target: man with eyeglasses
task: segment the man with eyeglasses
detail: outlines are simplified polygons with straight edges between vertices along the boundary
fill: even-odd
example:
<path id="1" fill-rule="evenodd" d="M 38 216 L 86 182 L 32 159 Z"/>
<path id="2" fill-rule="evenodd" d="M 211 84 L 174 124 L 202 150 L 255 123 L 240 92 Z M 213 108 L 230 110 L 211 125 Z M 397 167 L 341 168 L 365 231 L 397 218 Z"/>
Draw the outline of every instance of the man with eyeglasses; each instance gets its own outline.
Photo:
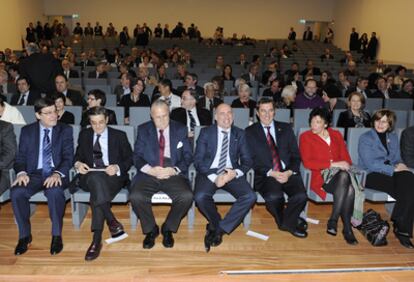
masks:
<path id="1" fill-rule="evenodd" d="M 92 211 L 92 220 L 91 229 L 93 233 L 93 240 L 85 255 L 85 260 L 90 261 L 95 259 L 99 256 L 102 245 L 102 234 L 105 220 L 112 237 L 116 242 L 127 237 L 127 236 L 121 223 L 116 219 L 111 210 L 111 201 L 125 184 L 128 180 L 128 171 L 132 165 L 132 151 L 131 146 L 124 132 L 107 126 L 109 121 L 108 112 L 104 107 L 93 107 L 88 112 L 91 127 L 83 129 L 80 133 L 78 141 L 78 146 L 76 150 L 74 167 L 80 174 L 79 184 L 82 189 L 91 193 L 90 200 L 90 204 Z"/>
<path id="2" fill-rule="evenodd" d="M 89 91 L 87 99 L 87 109 L 83 112 L 81 121 L 80 126 L 85 127 L 89 125 L 89 116 L 88 112 L 90 108 L 97 107 L 104 107 L 106 103 L 106 93 L 99 89 L 94 89 Z M 115 112 L 109 109 L 106 109 L 108 116 L 108 124 L 116 125 L 117 124 L 117 120 Z"/>
<path id="3" fill-rule="evenodd" d="M 36 101 L 34 107 L 36 118 L 39 120 L 22 128 L 19 143 L 19 147 L 14 167 L 16 174 L 16 180 L 12 183 L 11 194 L 12 207 L 19 231 L 19 238 L 18 243 L 15 249 L 15 255 L 20 255 L 26 252 L 31 243 L 32 239 L 30 219 L 30 197 L 39 191 L 43 191 L 47 199 L 49 214 L 52 224 L 52 238 L 50 250 L 51 255 L 55 255 L 61 252 L 63 248 L 62 233 L 63 218 L 65 207 L 65 201 L 64 190 L 67 186 L 69 182 L 69 170 L 72 166 L 73 158 L 73 138 L 72 127 L 64 124 L 58 123 L 58 117 L 54 101 L 48 98 L 44 99 L 43 98 Z"/>

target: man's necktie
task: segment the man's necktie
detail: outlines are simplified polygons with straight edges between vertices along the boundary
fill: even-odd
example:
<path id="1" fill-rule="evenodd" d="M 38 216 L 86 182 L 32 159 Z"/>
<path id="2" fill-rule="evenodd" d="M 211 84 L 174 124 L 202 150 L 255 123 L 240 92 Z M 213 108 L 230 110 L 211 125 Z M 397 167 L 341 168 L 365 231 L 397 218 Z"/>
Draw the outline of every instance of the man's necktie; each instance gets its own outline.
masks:
<path id="1" fill-rule="evenodd" d="M 100 145 L 99 140 L 101 136 L 100 134 L 97 134 L 97 137 L 95 142 L 93 146 L 93 160 L 95 168 L 104 168 L 105 166 L 103 160 L 103 155 L 102 150 Z"/>
<path id="2" fill-rule="evenodd" d="M 266 135 L 268 145 L 269 145 L 271 151 L 273 167 L 272 169 L 275 171 L 280 171 L 282 167 L 281 165 L 280 158 L 278 152 L 277 147 L 272 136 L 270 132 L 270 126 L 268 126 L 266 127 L 267 131 L 267 137 Z"/>
<path id="3" fill-rule="evenodd" d="M 221 150 L 219 162 L 217 170 L 217 174 L 220 174 L 225 170 L 227 161 L 227 157 L 229 146 L 228 132 L 224 131 L 222 131 L 223 137 Z"/>
<path id="4" fill-rule="evenodd" d="M 211 113 L 212 114 L 213 114 L 214 104 L 213 103 L 213 99 L 209 99 L 209 110 Z"/>
<path id="5" fill-rule="evenodd" d="M 23 105 L 25 102 L 25 97 L 26 95 L 25 94 L 21 94 L 21 96 L 19 100 L 18 105 Z"/>
<path id="6" fill-rule="evenodd" d="M 170 108 L 171 104 L 171 99 L 169 96 L 165 98 L 165 101 Z"/>
<path id="7" fill-rule="evenodd" d="M 159 132 L 160 136 L 159 137 L 159 162 L 161 167 L 165 166 L 164 165 L 164 161 L 165 143 L 165 138 L 163 134 L 163 131 L 165 130 L 160 129 Z"/>
<path id="8" fill-rule="evenodd" d="M 194 132 L 195 126 L 196 126 L 196 122 L 194 116 L 193 116 L 191 111 L 190 110 L 186 111 L 188 112 L 190 120 L 190 131 L 193 132 Z"/>
<path id="9" fill-rule="evenodd" d="M 51 175 L 52 169 L 52 145 L 49 136 L 50 129 L 44 129 L 44 134 L 42 147 L 42 175 L 43 179 L 45 179 Z"/>

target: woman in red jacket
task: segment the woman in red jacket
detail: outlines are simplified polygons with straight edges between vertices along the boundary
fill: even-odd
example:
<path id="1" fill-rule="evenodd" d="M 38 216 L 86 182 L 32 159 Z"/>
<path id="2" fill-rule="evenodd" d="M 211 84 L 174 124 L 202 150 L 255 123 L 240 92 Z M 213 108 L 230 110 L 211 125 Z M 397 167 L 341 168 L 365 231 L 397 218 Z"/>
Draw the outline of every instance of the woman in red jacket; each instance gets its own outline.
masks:
<path id="1" fill-rule="evenodd" d="M 353 245 L 358 243 L 353 233 L 351 223 L 351 217 L 353 213 L 355 192 L 352 186 L 348 171 L 352 163 L 343 138 L 340 132 L 329 128 L 330 120 L 330 114 L 326 109 L 316 108 L 310 113 L 309 121 L 311 130 L 304 132 L 300 137 L 300 150 L 303 163 L 305 167 L 311 170 L 311 189 L 323 199 L 326 199 L 326 192 L 333 194 L 334 199 L 332 212 L 327 224 L 327 233 L 336 237 L 337 231 L 337 222 L 340 215 L 343 223 L 343 235 L 347 243 Z M 330 171 L 338 171 L 326 184 L 322 175 L 325 169 L 330 169 Z"/>

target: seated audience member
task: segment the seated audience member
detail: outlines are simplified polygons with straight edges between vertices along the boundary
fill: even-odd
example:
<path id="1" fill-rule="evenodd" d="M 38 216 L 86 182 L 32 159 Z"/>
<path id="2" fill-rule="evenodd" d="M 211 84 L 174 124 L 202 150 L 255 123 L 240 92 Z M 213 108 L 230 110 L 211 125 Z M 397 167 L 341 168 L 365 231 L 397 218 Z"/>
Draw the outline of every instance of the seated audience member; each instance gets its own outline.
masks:
<path id="1" fill-rule="evenodd" d="M 55 81 L 55 86 L 57 93 L 61 93 L 66 96 L 65 105 L 71 106 L 69 105 L 86 107 L 86 103 L 81 94 L 80 91 L 75 90 L 67 88 L 69 87 L 69 85 L 68 80 L 65 75 L 61 74 L 60 74 L 56 76 Z"/>
<path id="2" fill-rule="evenodd" d="M 0 120 L 14 124 L 20 124 L 25 125 L 26 123 L 22 115 L 19 110 L 15 107 L 10 105 L 6 102 L 4 101 L 2 97 L 0 97 Z"/>
<path id="3" fill-rule="evenodd" d="M 74 160 L 74 166 L 79 174 L 79 183 L 81 188 L 85 191 L 90 192 L 90 204 L 92 211 L 91 230 L 93 233 L 93 240 L 86 253 L 85 260 L 90 261 L 95 259 L 99 256 L 102 245 L 102 233 L 106 222 L 112 238 L 118 241 L 126 237 L 123 226 L 116 218 L 111 210 L 111 201 L 117 194 L 128 182 L 128 171 L 132 164 L 132 151 L 126 135 L 124 132 L 107 126 L 108 122 L 107 110 L 103 107 L 94 107 L 89 110 L 89 122 L 92 127 L 83 129 L 79 134 L 78 143 Z M 105 171 L 92 171 L 92 168 L 97 169 L 102 169 Z"/>
<path id="4" fill-rule="evenodd" d="M 262 96 L 265 97 L 270 97 L 275 101 L 273 102 L 277 102 L 281 101 L 281 92 L 282 88 L 281 81 L 278 79 L 276 79 L 271 82 L 270 87 L 264 90 Z"/>
<path id="5" fill-rule="evenodd" d="M 331 52 L 329 48 L 325 48 L 324 54 L 321 55 L 320 58 L 322 62 L 325 61 L 329 61 L 334 59 L 334 57 L 331 53 Z"/>
<path id="6" fill-rule="evenodd" d="M 407 68 L 401 65 L 396 68 L 395 73 L 396 74 L 394 78 L 393 84 L 399 89 L 403 88 L 402 87 L 403 82 L 408 79 L 406 76 Z"/>
<path id="7" fill-rule="evenodd" d="M 368 88 L 368 78 L 366 77 L 358 77 L 355 87 L 350 87 L 346 93 L 346 97 L 348 97 L 350 93 L 356 92 L 360 93 L 366 98 L 373 98 L 372 95 L 371 91 Z"/>
<path id="8" fill-rule="evenodd" d="M 290 109 L 291 111 L 291 119 L 293 116 L 293 107 L 296 97 L 296 90 L 292 85 L 288 85 L 284 87 L 281 94 L 281 101 L 276 102 L 276 108 L 277 108 L 284 109 L 282 108 Z"/>
<path id="9" fill-rule="evenodd" d="M 325 101 L 317 93 L 318 88 L 317 87 L 317 82 L 313 79 L 308 79 L 305 83 L 305 90 L 304 92 L 297 95 L 295 100 L 294 107 L 296 109 L 312 109 L 316 108 L 325 107 Z"/>
<path id="10" fill-rule="evenodd" d="M 93 58 L 88 58 L 88 54 L 87 56 L 86 52 L 82 52 L 80 55 L 80 62 L 75 65 L 82 67 L 82 70 L 86 68 L 88 66 L 95 66 L 95 64 L 94 60 L 91 59 Z"/>
<path id="11" fill-rule="evenodd" d="M 254 117 L 254 112 L 256 108 L 256 101 L 250 99 L 251 94 L 251 90 L 248 84 L 243 84 L 239 86 L 238 91 L 238 98 L 234 100 L 233 101 L 231 105 L 232 108 L 243 108 L 250 109 L 249 115 L 251 119 Z"/>
<path id="12" fill-rule="evenodd" d="M 195 186 L 194 198 L 198 208 L 208 221 L 204 242 L 205 250 L 209 252 L 211 246 L 215 247 L 221 245 L 223 235 L 232 233 L 240 224 L 245 216 L 254 204 L 256 202 L 257 196 L 248 183 L 245 176 L 253 164 L 250 152 L 246 138 L 245 131 L 238 128 L 233 125 L 233 112 L 229 105 L 222 103 L 217 107 L 215 115 L 216 123 L 208 127 L 201 129 L 200 134 L 197 140 L 196 151 L 194 155 L 194 165 L 197 171 Z M 231 193 L 236 199 L 228 213 L 222 218 L 218 211 L 213 199 L 217 189 L 222 189 Z"/>
<path id="13" fill-rule="evenodd" d="M 313 76 L 317 75 L 321 75 L 321 72 L 319 68 L 315 67 L 314 68 L 314 64 L 312 60 L 307 60 L 306 64 L 306 68 L 301 72 L 302 77 L 304 78 L 309 75 Z"/>
<path id="14" fill-rule="evenodd" d="M 396 94 L 396 98 L 414 98 L 414 87 L 413 89 L 414 81 L 411 79 L 406 79 L 402 84 L 401 91 Z"/>
<path id="15" fill-rule="evenodd" d="M 106 71 L 106 64 L 105 62 L 101 62 L 96 66 L 96 70 L 94 71 L 89 72 L 88 77 L 89 78 L 104 79 L 108 78 L 108 75 Z"/>
<path id="16" fill-rule="evenodd" d="M 67 124 L 75 124 L 75 119 L 74 114 L 70 112 L 65 110 L 66 96 L 63 94 L 58 92 L 58 93 L 53 94 L 51 98 L 54 100 L 58 117 L 58 121 Z"/>
<path id="17" fill-rule="evenodd" d="M 414 215 L 414 189 L 412 189 L 412 183 L 414 183 L 414 175 L 400 157 L 400 145 L 397 133 L 393 132 L 396 117 L 393 111 L 382 109 L 374 113 L 373 118 L 373 128 L 369 131 L 360 136 L 358 145 L 359 161 L 359 165 L 368 172 L 365 187 L 381 191 L 386 193 L 393 197 L 396 201 L 391 217 L 394 233 L 402 246 L 413 250 L 414 246 L 410 240 L 412 236 Z M 406 134 L 410 131 L 405 131 L 402 135 L 401 150 L 405 160 L 410 161 L 412 157 L 412 151 L 409 150 L 414 145 L 407 143 L 412 141 L 412 137 Z"/>
<path id="18" fill-rule="evenodd" d="M 184 90 L 194 90 L 197 96 L 200 97 L 204 94 L 204 89 L 201 87 L 197 85 L 198 79 L 198 78 L 197 74 L 193 73 L 188 73 L 185 77 L 184 85 L 177 88 L 178 95 L 179 95 L 180 97 Z"/>
<path id="19" fill-rule="evenodd" d="M 117 85 L 114 90 L 114 93 L 117 97 L 117 102 L 119 103 L 123 96 L 131 93 L 131 82 L 133 79 L 133 77 L 128 73 L 122 73 L 121 76 L 120 80 L 120 84 Z"/>
<path id="20" fill-rule="evenodd" d="M 87 104 L 88 105 L 86 109 L 82 114 L 82 117 L 80 125 L 83 127 L 85 127 L 89 125 L 89 115 L 88 110 L 94 107 L 100 107 L 100 106 L 104 107 L 106 103 L 106 95 L 102 90 L 98 89 L 93 89 L 88 93 Z M 106 109 L 106 110 L 108 114 L 108 124 L 112 125 L 116 125 L 117 123 L 117 118 L 115 112 L 109 109 Z"/>
<path id="21" fill-rule="evenodd" d="M 245 53 L 241 53 L 239 57 L 239 61 L 235 62 L 236 65 L 239 65 L 245 69 L 249 66 L 249 63 L 246 58 L 246 54 Z"/>
<path id="22" fill-rule="evenodd" d="M 253 86 L 255 82 L 256 83 L 259 83 L 260 80 L 258 75 L 259 73 L 259 69 L 258 65 L 254 64 L 251 64 L 249 68 L 249 72 L 247 73 L 242 75 L 241 78 L 245 80 L 249 85 L 249 86 Z"/>
<path id="23" fill-rule="evenodd" d="M 222 55 L 218 55 L 216 58 L 214 65 L 212 65 L 212 67 L 219 70 L 223 70 L 223 69 L 225 65 L 224 61 L 224 57 Z"/>
<path id="24" fill-rule="evenodd" d="M 152 100 L 151 103 L 152 103 L 157 100 L 164 100 L 170 108 L 170 113 L 173 109 L 181 107 L 181 100 L 179 96 L 172 93 L 172 84 L 171 80 L 167 79 L 165 79 L 159 82 L 158 88 L 159 92 L 152 96 Z"/>
<path id="25" fill-rule="evenodd" d="M 280 72 L 278 69 L 278 65 L 276 61 L 273 61 L 269 63 L 267 67 L 267 70 L 264 71 L 262 75 L 262 84 L 265 86 L 270 86 L 271 82 L 275 80 L 276 79 L 283 81 L 283 77 L 282 77 Z"/>
<path id="26" fill-rule="evenodd" d="M 232 73 L 232 69 L 231 65 L 227 64 L 223 69 L 222 76 L 223 80 L 226 81 L 233 81 L 234 83 L 235 79 L 235 78 Z"/>
<path id="27" fill-rule="evenodd" d="M 294 75 L 294 73 L 299 72 L 299 64 L 296 62 L 295 62 L 291 64 L 290 69 L 286 70 L 284 74 L 288 77 L 293 77 Z"/>
<path id="28" fill-rule="evenodd" d="M 0 195 L 3 195 L 4 192 L 10 188 L 10 172 L 9 170 L 13 168 L 13 166 L 17 149 L 16 137 L 14 131 L 12 124 L 1 119 L 0 120 L 0 160 L 1 158 L 0 165 Z M 2 108 L 0 101 L 0 112 Z"/>
<path id="29" fill-rule="evenodd" d="M 181 107 L 173 110 L 170 115 L 171 119 L 181 123 L 187 127 L 188 131 L 188 137 L 193 138 L 194 136 L 194 131 L 196 126 L 207 126 L 212 124 L 212 117 L 210 111 L 204 108 L 200 107 L 197 108 L 196 103 L 197 103 L 196 94 L 193 90 L 184 90 L 184 91 L 181 97 Z"/>
<path id="30" fill-rule="evenodd" d="M 130 107 L 150 107 L 151 104 L 149 99 L 147 95 L 143 93 L 145 90 L 145 85 L 142 79 L 137 79 L 131 82 L 131 91 L 129 94 L 123 95 L 120 101 L 119 106 L 124 107 L 124 112 L 125 124 L 129 124 L 130 122 L 129 117 Z"/>
<path id="31" fill-rule="evenodd" d="M 357 69 L 356 63 L 353 61 L 349 61 L 347 64 L 347 69 L 343 72 L 348 76 L 359 76 L 359 71 Z"/>
<path id="32" fill-rule="evenodd" d="M 398 95 L 392 89 L 388 88 L 388 85 L 385 77 L 379 76 L 376 81 L 377 91 L 372 94 L 372 97 L 375 98 L 381 98 L 385 99 L 396 98 Z"/>
<path id="33" fill-rule="evenodd" d="M 188 73 L 186 67 L 183 63 L 179 63 L 177 66 L 177 72 L 173 75 L 173 79 L 177 79 L 182 80 L 184 81 L 186 76 Z"/>
<path id="34" fill-rule="evenodd" d="M 268 98 L 261 98 L 258 103 L 257 114 L 260 120 L 246 129 L 246 137 L 253 160 L 253 168 L 255 172 L 255 190 L 259 192 L 265 200 L 266 207 L 276 221 L 276 225 L 280 230 L 289 232 L 294 236 L 300 238 L 307 238 L 307 233 L 303 221 L 299 216 L 306 205 L 307 197 L 305 188 L 300 173 L 300 166 L 301 160 L 296 138 L 290 124 L 276 121 L 274 119 L 276 109 L 273 100 Z M 285 203 L 284 192 L 288 195 L 288 204 Z"/>
<path id="35" fill-rule="evenodd" d="M 69 60 L 65 59 L 63 59 L 61 65 L 62 65 L 63 73 L 66 77 L 67 79 L 74 78 L 79 78 L 79 74 L 78 71 L 71 69 L 71 66 Z"/>
<path id="36" fill-rule="evenodd" d="M 213 83 L 215 94 L 216 97 L 221 97 L 219 98 L 230 95 L 231 94 L 228 94 L 224 87 L 224 81 L 221 76 L 214 76 L 211 80 L 212 84 Z"/>
<path id="37" fill-rule="evenodd" d="M 6 70 L 0 70 L 0 95 L 2 94 L 11 93 L 16 94 L 17 92 L 16 84 L 8 80 L 8 74 Z"/>
<path id="38" fill-rule="evenodd" d="M 205 109 L 209 110 L 211 115 L 213 115 L 213 111 L 219 104 L 223 103 L 223 100 L 215 96 L 215 92 L 214 85 L 212 82 L 208 82 L 204 84 L 204 96 L 198 99 L 198 106 Z"/>
<path id="39" fill-rule="evenodd" d="M 363 199 L 362 189 L 357 183 L 356 176 L 351 167 L 352 162 L 341 133 L 329 127 L 330 121 L 330 114 L 326 109 L 316 108 L 310 113 L 309 122 L 311 129 L 300 135 L 300 151 L 304 167 L 311 170 L 311 188 L 321 199 L 326 199 L 326 193 L 333 194 L 333 204 L 332 211 L 327 224 L 327 233 L 333 236 L 337 236 L 337 223 L 340 216 L 343 224 L 342 232 L 345 240 L 348 244 L 354 245 L 358 243 L 353 233 L 352 225 L 356 226 L 360 224 L 362 220 L 363 206 Z"/>
<path id="40" fill-rule="evenodd" d="M 35 101 L 41 98 L 41 96 L 39 92 L 30 90 L 30 85 L 27 78 L 23 77 L 19 77 L 17 80 L 17 85 L 18 93 L 17 93 L 12 96 L 10 104 L 13 105 L 23 106 L 34 105 Z"/>
<path id="41" fill-rule="evenodd" d="M 345 128 L 345 132 L 344 136 L 347 136 L 347 128 L 352 127 L 360 128 L 363 127 L 370 127 L 371 123 L 371 119 L 368 112 L 364 111 L 365 101 L 366 101 L 363 95 L 357 92 L 353 92 L 348 96 L 347 100 L 348 110 L 341 112 L 338 119 L 336 126 Z"/>
<path id="42" fill-rule="evenodd" d="M 290 73 L 291 74 L 287 76 L 286 85 L 292 85 L 297 91 L 297 93 L 301 93 L 304 92 L 304 88 L 303 84 L 301 80 L 300 73 L 297 71 L 293 71 Z"/>
<path id="43" fill-rule="evenodd" d="M 351 86 L 351 82 L 348 80 L 348 76 L 342 71 L 341 70 L 338 74 L 338 80 L 336 83 L 337 88 L 341 91 L 341 97 L 345 97 L 345 95 L 348 90 Z"/>

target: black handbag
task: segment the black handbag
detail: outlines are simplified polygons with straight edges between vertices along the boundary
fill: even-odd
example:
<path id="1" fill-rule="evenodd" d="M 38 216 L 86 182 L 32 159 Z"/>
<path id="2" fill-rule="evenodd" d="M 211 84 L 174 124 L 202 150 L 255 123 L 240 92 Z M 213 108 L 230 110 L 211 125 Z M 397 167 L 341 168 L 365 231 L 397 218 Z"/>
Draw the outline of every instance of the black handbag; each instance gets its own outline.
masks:
<path id="1" fill-rule="evenodd" d="M 370 208 L 368 211 L 363 214 L 363 218 L 362 223 L 358 228 L 368 241 L 374 246 L 383 246 L 387 245 L 387 241 L 386 237 L 388 233 L 390 228 L 389 223 L 381 218 L 380 214 Z"/>

